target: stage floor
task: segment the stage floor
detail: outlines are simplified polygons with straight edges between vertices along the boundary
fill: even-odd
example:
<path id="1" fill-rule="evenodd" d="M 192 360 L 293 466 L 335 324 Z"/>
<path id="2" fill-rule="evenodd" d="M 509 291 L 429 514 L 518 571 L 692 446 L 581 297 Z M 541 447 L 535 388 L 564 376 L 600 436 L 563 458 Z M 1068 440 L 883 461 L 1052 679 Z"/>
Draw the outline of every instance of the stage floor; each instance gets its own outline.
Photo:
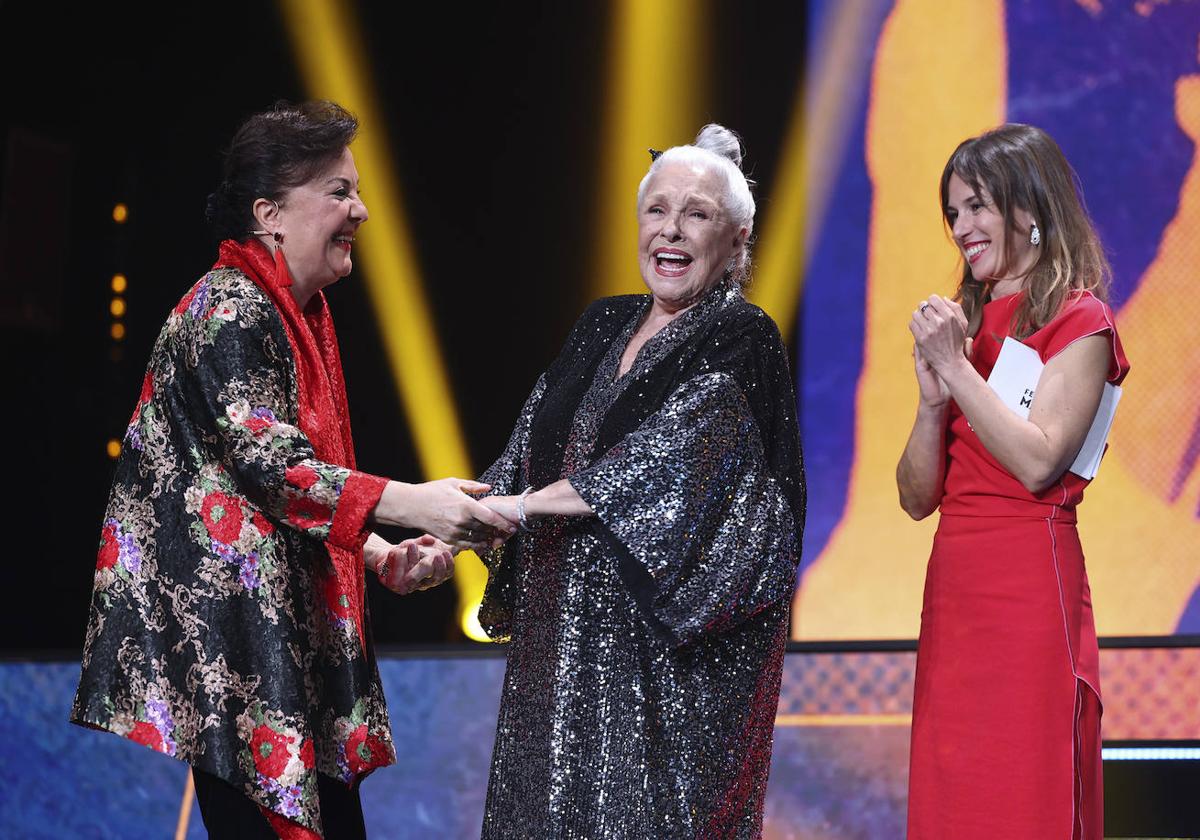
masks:
<path id="1" fill-rule="evenodd" d="M 766 840 L 876 840 L 903 837 L 914 652 L 896 644 L 891 650 L 833 650 L 793 645 L 786 659 L 763 834 Z M 66 723 L 79 671 L 76 662 L 10 661 L 0 664 L 0 838 L 205 838 L 199 812 L 187 804 L 187 766 L 122 739 Z M 436 840 L 479 837 L 504 662 L 498 649 L 384 651 L 379 661 L 401 763 L 373 774 L 362 786 L 369 835 L 390 840 Z M 1101 653 L 1106 755 L 1125 743 L 1200 742 L 1200 648 L 1107 648 Z"/>

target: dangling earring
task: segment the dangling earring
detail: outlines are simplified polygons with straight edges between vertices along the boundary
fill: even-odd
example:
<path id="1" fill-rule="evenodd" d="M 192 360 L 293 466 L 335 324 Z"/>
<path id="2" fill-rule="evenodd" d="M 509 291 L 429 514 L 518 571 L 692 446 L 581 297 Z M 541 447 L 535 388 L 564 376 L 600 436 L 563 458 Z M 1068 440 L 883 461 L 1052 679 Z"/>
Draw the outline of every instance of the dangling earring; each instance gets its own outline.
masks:
<path id="1" fill-rule="evenodd" d="M 1039 246 L 1042 239 L 1041 233 L 1035 221 L 1031 226 L 1029 241 L 1032 246 Z"/>
<path id="2" fill-rule="evenodd" d="M 251 235 L 262 236 L 271 236 L 277 247 L 282 245 L 284 238 L 284 234 L 280 232 L 269 232 L 265 230 L 250 230 Z M 277 202 L 273 200 L 270 201 L 275 207 L 276 212 L 278 213 L 280 208 Z"/>
<path id="3" fill-rule="evenodd" d="M 280 232 L 277 231 L 272 233 L 265 230 L 253 230 L 249 232 L 253 235 L 262 236 L 271 236 L 276 244 L 277 245 L 281 245 L 284 240 L 284 235 Z"/>

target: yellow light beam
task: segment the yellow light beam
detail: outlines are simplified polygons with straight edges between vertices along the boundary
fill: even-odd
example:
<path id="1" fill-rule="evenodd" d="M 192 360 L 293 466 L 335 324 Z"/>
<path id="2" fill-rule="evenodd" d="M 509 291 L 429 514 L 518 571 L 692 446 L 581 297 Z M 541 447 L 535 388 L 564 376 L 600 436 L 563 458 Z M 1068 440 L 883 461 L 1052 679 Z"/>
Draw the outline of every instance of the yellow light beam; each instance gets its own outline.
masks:
<path id="1" fill-rule="evenodd" d="M 328 0 L 280 0 L 282 15 L 309 95 L 337 102 L 357 115 L 362 125 L 353 150 L 368 195 L 371 220 L 355 243 L 366 269 L 366 283 L 392 373 L 403 405 L 422 472 L 428 479 L 447 476 L 474 477 L 422 281 L 398 179 L 390 158 L 384 120 L 367 69 L 364 48 L 353 6 Z M 473 614 L 482 596 L 486 572 L 473 553 L 459 554 L 454 580 L 458 589 L 460 619 Z"/>
<path id="2" fill-rule="evenodd" d="M 174 840 L 185 840 L 188 830 L 194 797 L 194 782 L 191 769 L 189 768 L 182 796 Z"/>
<path id="3" fill-rule="evenodd" d="M 918 632 L 926 565 L 937 517 L 914 524 L 899 508 L 892 474 L 909 431 L 895 416 L 913 411 L 912 339 L 905 327 L 915 302 L 934 291 L 948 293 L 954 288 L 957 253 L 947 242 L 937 202 L 937 182 L 946 160 L 961 140 L 1004 122 L 1008 63 L 1004 0 L 946 3 L 936 0 L 896 0 L 878 39 L 871 64 L 870 98 L 864 140 L 872 194 L 869 227 L 861 232 L 868 256 L 862 367 L 855 394 L 854 457 L 844 510 L 819 557 L 807 568 L 792 605 L 794 639 L 915 638 Z"/>
<path id="4" fill-rule="evenodd" d="M 611 37 L 603 132 L 604 142 L 596 188 L 600 236 L 595 248 L 592 289 L 594 297 L 645 291 L 636 265 L 636 189 L 650 164 L 649 147 L 661 149 L 690 142 L 702 123 L 701 92 L 707 90 L 705 47 L 707 43 L 707 3 L 690 0 L 618 0 L 612 4 Z"/>
<path id="5" fill-rule="evenodd" d="M 770 187 L 765 223 L 758 236 L 761 242 L 748 297 L 773 317 L 787 341 L 792 333 L 812 239 L 822 227 L 837 170 L 853 126 L 856 93 L 866 84 L 871 44 L 866 35 L 879 0 L 845 0 L 832 6 L 814 42 L 811 61 L 797 89 L 776 175 Z"/>

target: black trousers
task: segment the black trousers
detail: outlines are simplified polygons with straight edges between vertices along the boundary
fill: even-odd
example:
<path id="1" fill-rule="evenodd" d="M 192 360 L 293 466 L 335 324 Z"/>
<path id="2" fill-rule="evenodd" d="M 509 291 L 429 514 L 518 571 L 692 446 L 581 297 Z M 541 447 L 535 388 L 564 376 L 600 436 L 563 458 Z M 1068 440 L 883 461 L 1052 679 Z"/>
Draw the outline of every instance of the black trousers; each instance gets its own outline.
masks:
<path id="1" fill-rule="evenodd" d="M 276 840 L 277 836 L 257 804 L 223 779 L 192 767 L 196 798 L 210 840 Z M 318 790 L 325 840 L 365 840 L 366 833 L 358 785 L 349 788 L 339 781 L 318 774 Z"/>

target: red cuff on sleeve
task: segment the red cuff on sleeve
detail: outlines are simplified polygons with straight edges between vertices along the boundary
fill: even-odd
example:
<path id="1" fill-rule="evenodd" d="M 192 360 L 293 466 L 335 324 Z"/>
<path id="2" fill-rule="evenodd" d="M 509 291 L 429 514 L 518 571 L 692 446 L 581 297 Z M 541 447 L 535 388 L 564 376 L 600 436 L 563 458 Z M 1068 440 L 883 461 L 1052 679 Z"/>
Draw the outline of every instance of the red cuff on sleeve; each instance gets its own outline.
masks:
<path id="1" fill-rule="evenodd" d="M 327 542 L 351 552 L 361 552 L 369 532 L 367 521 L 370 514 L 378 503 L 388 479 L 352 470 L 341 493 L 331 525 Z"/>

